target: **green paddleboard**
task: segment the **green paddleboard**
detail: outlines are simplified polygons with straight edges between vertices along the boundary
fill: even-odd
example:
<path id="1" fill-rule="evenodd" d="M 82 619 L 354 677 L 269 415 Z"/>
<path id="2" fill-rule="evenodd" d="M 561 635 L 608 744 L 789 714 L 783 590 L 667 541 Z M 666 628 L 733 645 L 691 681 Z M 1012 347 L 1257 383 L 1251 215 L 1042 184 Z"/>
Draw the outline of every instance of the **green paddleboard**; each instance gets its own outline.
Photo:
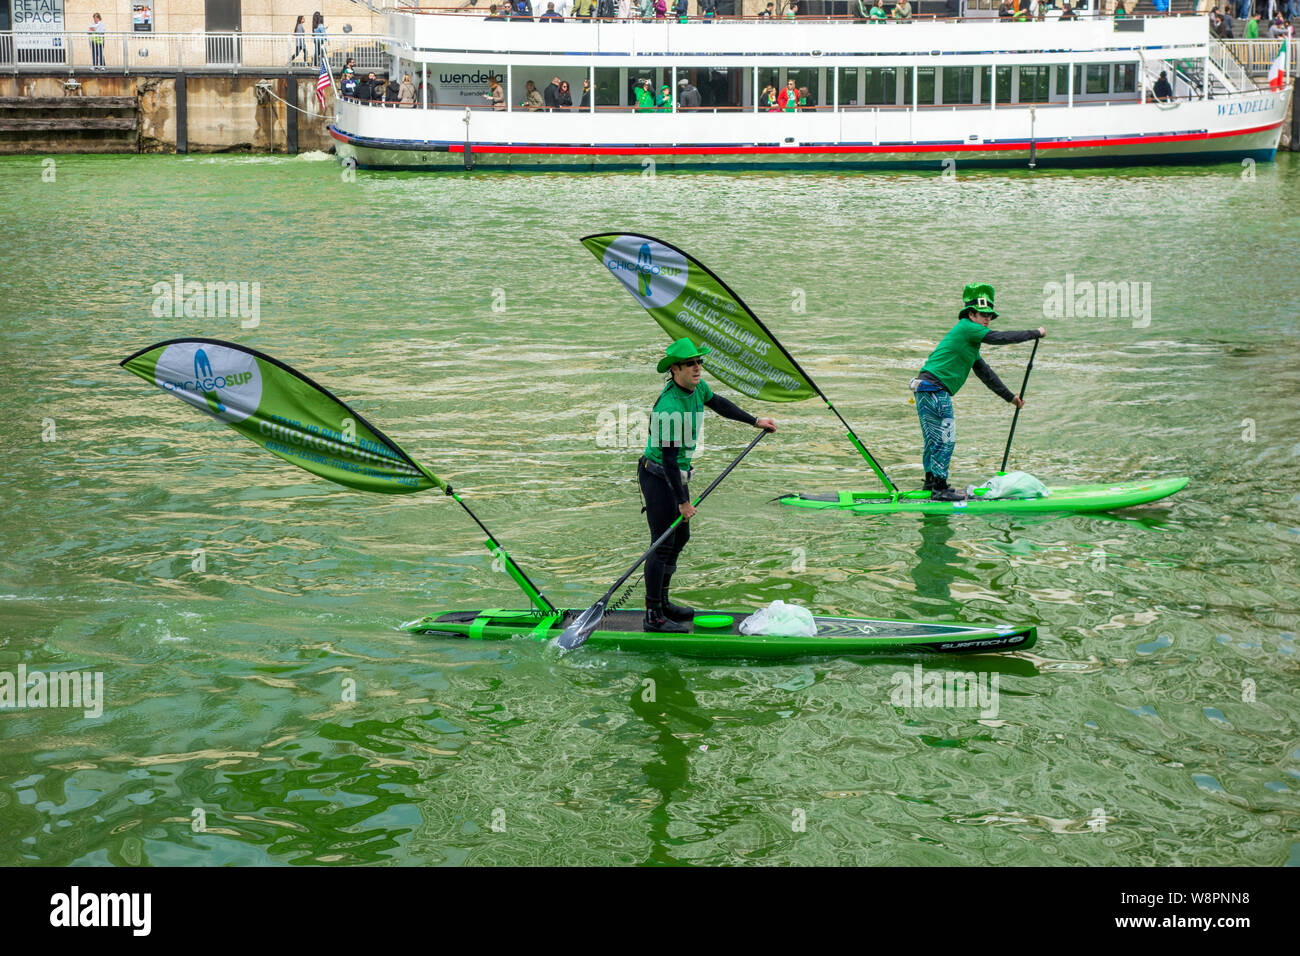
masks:
<path id="1" fill-rule="evenodd" d="M 956 502 L 931 501 L 928 492 L 907 492 L 894 500 L 877 490 L 821 495 L 786 495 L 776 499 L 783 504 L 806 508 L 844 510 L 865 514 L 916 513 L 929 514 L 982 514 L 1005 513 L 1034 514 L 1058 512 L 1101 512 L 1149 503 L 1175 494 L 1188 484 L 1188 477 L 1178 477 L 1158 480 L 1080 485 L 1049 488 L 1050 495 L 1042 498 L 981 500 L 978 495 L 986 489 L 975 489 L 976 497 Z"/>
<path id="2" fill-rule="evenodd" d="M 628 651 L 655 651 L 718 659 L 776 659 L 812 656 L 855 656 L 887 652 L 984 653 L 1025 649 L 1036 643 L 1035 626 L 990 626 L 893 621 L 835 617 L 813 617 L 819 633 L 814 637 L 743 635 L 738 628 L 750 611 L 700 611 L 701 616 L 733 618 L 730 626 L 694 629 L 686 634 L 649 633 L 642 630 L 644 611 L 628 609 L 609 612 L 586 643 L 587 647 Z M 565 611 L 549 616 L 536 611 L 487 610 L 436 614 L 402 625 L 405 631 L 440 636 L 492 640 L 527 638 L 543 642 L 557 638 L 580 611 Z"/>

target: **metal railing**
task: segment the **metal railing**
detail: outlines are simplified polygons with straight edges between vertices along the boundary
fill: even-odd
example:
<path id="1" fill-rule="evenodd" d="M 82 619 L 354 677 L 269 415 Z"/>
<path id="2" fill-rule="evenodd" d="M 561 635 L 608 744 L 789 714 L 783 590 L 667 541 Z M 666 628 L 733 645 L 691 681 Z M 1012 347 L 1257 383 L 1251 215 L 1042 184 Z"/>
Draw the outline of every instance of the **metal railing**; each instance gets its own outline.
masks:
<path id="1" fill-rule="evenodd" d="M 1252 77 L 1266 76 L 1268 70 L 1280 53 L 1284 41 L 1280 39 L 1233 39 L 1220 42 L 1242 66 L 1245 71 Z M 1300 67 L 1300 54 L 1297 50 L 1297 45 L 1293 42 L 1290 48 L 1291 53 L 1289 73 L 1293 78 Z"/>
<path id="2" fill-rule="evenodd" d="M 290 69 L 319 70 L 319 53 L 327 58 L 334 73 L 341 70 L 348 57 L 355 58 L 357 70 L 387 70 L 390 61 L 383 47 L 382 35 L 341 34 L 318 40 L 309 35 L 300 41 L 293 34 L 205 33 L 106 33 L 96 36 L 83 32 L 0 32 L 0 71 L 103 71 L 117 73 L 191 71 L 196 72 L 285 71 Z"/>
<path id="3" fill-rule="evenodd" d="M 1224 75 L 1235 91 L 1254 90 L 1258 85 L 1230 47 L 1221 40 L 1212 37 L 1209 42 L 1209 60 Z"/>

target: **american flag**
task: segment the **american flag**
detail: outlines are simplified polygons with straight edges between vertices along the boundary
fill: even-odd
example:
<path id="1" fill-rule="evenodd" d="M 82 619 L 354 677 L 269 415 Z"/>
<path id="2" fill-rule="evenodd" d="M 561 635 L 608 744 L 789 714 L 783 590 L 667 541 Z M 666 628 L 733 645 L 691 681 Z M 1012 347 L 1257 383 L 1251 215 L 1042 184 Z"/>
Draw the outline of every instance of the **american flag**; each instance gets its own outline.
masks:
<path id="1" fill-rule="evenodd" d="M 321 67 L 316 86 L 316 94 L 322 111 L 324 110 L 325 104 L 325 100 L 324 91 L 331 86 L 332 80 L 327 61 L 322 57 Z"/>

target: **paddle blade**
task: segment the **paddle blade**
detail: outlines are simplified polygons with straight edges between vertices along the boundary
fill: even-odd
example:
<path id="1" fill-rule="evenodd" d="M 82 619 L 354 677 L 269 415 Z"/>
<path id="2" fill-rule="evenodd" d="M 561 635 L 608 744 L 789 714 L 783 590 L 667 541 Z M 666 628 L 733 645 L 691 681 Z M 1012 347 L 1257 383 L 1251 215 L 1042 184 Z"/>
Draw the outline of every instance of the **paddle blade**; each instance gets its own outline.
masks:
<path id="1" fill-rule="evenodd" d="M 571 650 L 584 644 L 605 616 L 607 603 L 607 598 L 603 598 L 578 616 L 561 634 L 557 639 L 557 643 L 562 649 Z"/>
<path id="2" fill-rule="evenodd" d="M 434 487 L 449 490 L 443 482 L 415 462 L 403 450 L 330 392 L 276 359 L 234 343 L 198 338 L 169 340 L 136 353 L 120 363 L 124 368 L 230 427 L 277 456 L 317 476 L 357 490 L 394 494 L 417 492 Z"/>
<path id="3" fill-rule="evenodd" d="M 674 341 L 682 336 L 711 347 L 705 363 L 708 373 L 741 393 L 763 401 L 782 402 L 800 401 L 818 394 L 810 381 L 741 299 L 713 273 L 682 250 L 660 240 L 637 234 L 614 233 L 588 236 L 581 241 L 623 285 Z"/>

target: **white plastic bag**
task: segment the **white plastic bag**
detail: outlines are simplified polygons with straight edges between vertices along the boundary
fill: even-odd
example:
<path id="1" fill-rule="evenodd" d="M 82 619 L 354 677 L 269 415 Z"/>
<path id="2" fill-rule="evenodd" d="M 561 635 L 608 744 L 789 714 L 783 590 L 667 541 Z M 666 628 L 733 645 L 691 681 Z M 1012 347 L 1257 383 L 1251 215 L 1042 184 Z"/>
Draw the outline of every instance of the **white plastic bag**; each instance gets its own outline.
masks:
<path id="1" fill-rule="evenodd" d="M 1033 476 L 1022 471 L 1015 471 L 998 475 L 987 482 L 985 493 L 979 497 L 986 499 L 1030 499 L 1050 496 L 1050 492 L 1044 484 Z"/>
<path id="2" fill-rule="evenodd" d="M 745 619 L 740 625 L 740 633 L 747 635 L 758 635 L 796 637 L 816 637 L 817 629 L 812 613 L 806 608 L 776 600 L 769 606 L 759 610 Z"/>

